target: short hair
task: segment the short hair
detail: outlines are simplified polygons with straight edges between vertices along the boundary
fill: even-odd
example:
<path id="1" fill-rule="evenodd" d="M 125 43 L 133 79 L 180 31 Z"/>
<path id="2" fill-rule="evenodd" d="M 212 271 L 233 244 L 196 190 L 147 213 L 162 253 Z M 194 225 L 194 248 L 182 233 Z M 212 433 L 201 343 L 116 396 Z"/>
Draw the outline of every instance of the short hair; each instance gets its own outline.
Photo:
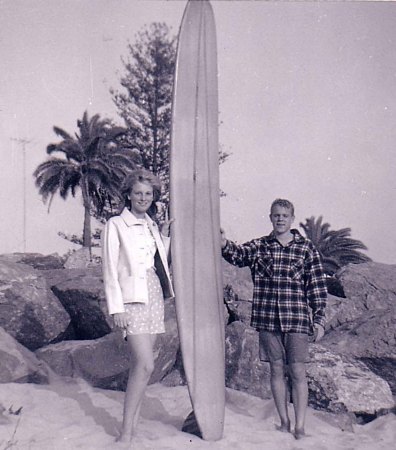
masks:
<path id="1" fill-rule="evenodd" d="M 128 197 L 134 185 L 139 182 L 150 185 L 153 189 L 153 202 L 148 212 L 151 217 L 157 213 L 157 208 L 155 202 L 159 201 L 161 194 L 161 182 L 159 178 L 151 172 L 146 169 L 138 169 L 129 173 L 125 178 L 121 186 L 120 192 L 123 199 L 126 207 L 130 208 L 130 201 Z"/>
<path id="2" fill-rule="evenodd" d="M 286 208 L 291 210 L 291 213 L 293 217 L 294 215 L 294 207 L 293 203 L 286 199 L 282 199 L 278 198 L 272 202 L 270 212 L 272 215 L 273 208 L 276 206 L 278 206 Z"/>

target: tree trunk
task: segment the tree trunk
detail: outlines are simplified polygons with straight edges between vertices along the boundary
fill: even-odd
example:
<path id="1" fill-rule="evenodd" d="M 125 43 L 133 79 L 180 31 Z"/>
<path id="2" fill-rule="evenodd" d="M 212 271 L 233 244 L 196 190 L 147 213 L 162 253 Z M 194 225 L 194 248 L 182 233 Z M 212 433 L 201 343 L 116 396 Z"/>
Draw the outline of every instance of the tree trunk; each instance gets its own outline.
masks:
<path id="1" fill-rule="evenodd" d="M 91 227 L 90 204 L 89 197 L 88 193 L 87 180 L 83 180 L 82 186 L 82 191 L 84 211 L 84 216 L 83 239 L 83 247 L 89 247 L 90 258 L 92 258 L 92 252 L 91 231 Z"/>
<path id="2" fill-rule="evenodd" d="M 89 247 L 89 248 L 91 254 L 91 244 L 92 246 L 91 239 L 91 219 L 89 207 L 84 206 L 84 218 L 83 239 L 83 247 Z"/>

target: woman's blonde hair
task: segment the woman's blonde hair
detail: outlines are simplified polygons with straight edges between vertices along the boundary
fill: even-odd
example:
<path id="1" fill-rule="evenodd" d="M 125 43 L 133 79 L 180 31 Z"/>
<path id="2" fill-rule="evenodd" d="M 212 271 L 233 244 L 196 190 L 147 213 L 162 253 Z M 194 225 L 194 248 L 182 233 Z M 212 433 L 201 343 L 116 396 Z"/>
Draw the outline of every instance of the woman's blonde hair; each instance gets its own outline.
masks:
<path id="1" fill-rule="evenodd" d="M 125 207 L 130 208 L 130 202 L 129 195 L 134 185 L 139 182 L 150 185 L 153 189 L 153 202 L 151 206 L 147 212 L 150 216 L 154 216 L 157 212 L 156 202 L 159 201 L 161 194 L 161 182 L 159 178 L 151 172 L 145 169 L 137 169 L 127 175 L 122 184 L 120 192 L 123 199 Z"/>

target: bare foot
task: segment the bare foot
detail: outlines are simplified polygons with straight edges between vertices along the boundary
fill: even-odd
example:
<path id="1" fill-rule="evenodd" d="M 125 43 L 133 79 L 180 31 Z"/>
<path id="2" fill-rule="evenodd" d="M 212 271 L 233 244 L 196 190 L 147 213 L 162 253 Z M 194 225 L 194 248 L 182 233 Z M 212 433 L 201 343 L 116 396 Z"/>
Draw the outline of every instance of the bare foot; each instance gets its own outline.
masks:
<path id="1" fill-rule="evenodd" d="M 287 433 L 291 432 L 291 427 L 290 422 L 286 422 L 288 423 L 281 423 L 281 425 L 275 425 L 275 426 L 278 431 Z"/>
<path id="2" fill-rule="evenodd" d="M 297 427 L 294 431 L 294 435 L 295 439 L 299 440 L 305 437 L 306 435 L 304 429 L 297 429 Z"/>

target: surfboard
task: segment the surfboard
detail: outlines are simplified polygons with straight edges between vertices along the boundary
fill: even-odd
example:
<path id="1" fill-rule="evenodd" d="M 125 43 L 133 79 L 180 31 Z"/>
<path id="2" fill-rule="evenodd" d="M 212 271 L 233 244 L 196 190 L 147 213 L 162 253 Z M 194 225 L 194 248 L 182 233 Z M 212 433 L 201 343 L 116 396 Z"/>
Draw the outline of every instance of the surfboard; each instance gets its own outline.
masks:
<path id="1" fill-rule="evenodd" d="M 173 97 L 170 166 L 170 214 L 175 220 L 171 227 L 171 254 L 177 318 L 183 363 L 195 418 L 203 439 L 212 441 L 220 439 L 223 435 L 225 400 L 223 289 L 221 263 L 219 196 L 218 102 L 216 29 L 212 7 L 208 0 L 189 0 L 185 9 L 179 33 Z"/>

